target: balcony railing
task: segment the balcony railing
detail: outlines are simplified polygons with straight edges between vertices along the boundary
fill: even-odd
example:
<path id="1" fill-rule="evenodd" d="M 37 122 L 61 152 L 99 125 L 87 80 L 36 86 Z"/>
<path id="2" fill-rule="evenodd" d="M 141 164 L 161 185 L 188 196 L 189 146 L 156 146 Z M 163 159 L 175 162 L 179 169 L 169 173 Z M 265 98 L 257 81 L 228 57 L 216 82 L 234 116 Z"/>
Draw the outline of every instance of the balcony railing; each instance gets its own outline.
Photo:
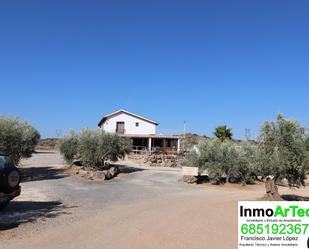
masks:
<path id="1" fill-rule="evenodd" d="M 173 154 L 177 153 L 177 151 L 176 147 L 168 147 L 162 148 L 164 147 L 152 147 L 151 150 L 151 152 L 164 153 L 169 154 Z M 148 147 L 146 146 L 132 146 L 132 153 L 136 154 L 140 154 L 149 152 Z"/>

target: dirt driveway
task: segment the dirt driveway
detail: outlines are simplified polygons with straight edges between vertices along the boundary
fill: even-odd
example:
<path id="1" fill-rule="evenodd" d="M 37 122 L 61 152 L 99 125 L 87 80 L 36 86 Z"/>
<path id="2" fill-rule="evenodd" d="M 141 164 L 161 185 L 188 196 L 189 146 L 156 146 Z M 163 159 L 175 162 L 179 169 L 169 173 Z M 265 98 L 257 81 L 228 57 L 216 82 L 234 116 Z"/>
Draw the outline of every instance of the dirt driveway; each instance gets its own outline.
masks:
<path id="1" fill-rule="evenodd" d="M 263 194 L 263 186 L 251 186 L 244 188 L 237 186 L 216 187 L 208 185 L 189 185 L 181 183 L 181 175 L 179 169 L 164 169 L 135 166 L 126 162 L 121 168 L 122 172 L 118 177 L 106 182 L 90 182 L 65 175 L 61 169 L 63 167 L 62 160 L 58 153 L 51 152 L 35 154 L 33 158 L 24 162 L 23 172 L 28 176 L 23 184 L 23 194 L 10 205 L 8 209 L 0 213 L 0 248 L 43 248 L 48 249 L 63 248 L 68 249 L 89 248 L 110 248 L 120 249 L 129 247 L 134 249 L 207 248 L 215 248 L 226 249 L 237 248 L 237 200 L 255 199 Z M 300 190 L 292 194 L 306 194 L 309 190 Z M 285 192 L 290 193 L 289 189 L 280 189 Z"/>

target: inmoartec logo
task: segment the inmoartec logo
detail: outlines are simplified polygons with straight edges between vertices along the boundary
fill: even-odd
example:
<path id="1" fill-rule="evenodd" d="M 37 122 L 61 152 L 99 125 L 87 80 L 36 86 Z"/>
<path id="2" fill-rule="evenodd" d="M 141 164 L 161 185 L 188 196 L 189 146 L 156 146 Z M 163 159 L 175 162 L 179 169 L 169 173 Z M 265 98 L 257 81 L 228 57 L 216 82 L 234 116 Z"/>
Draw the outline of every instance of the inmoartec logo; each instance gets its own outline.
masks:
<path id="1" fill-rule="evenodd" d="M 240 206 L 240 217 L 263 217 L 267 216 L 268 217 L 287 217 L 290 215 L 293 217 L 309 217 L 309 207 L 308 209 L 300 208 L 300 207 L 296 205 L 292 205 L 287 208 L 283 208 L 279 205 L 280 206 L 277 206 L 275 210 L 271 208 L 266 208 L 268 209 L 262 208 L 245 208 L 242 206 Z"/>

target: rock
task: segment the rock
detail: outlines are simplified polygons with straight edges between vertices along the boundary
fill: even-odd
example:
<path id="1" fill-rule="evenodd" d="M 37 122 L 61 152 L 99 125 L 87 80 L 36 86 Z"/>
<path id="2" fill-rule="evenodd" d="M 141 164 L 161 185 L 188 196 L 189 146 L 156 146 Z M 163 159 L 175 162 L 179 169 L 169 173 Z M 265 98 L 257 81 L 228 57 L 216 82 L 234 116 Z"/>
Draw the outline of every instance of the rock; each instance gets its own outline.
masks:
<path id="1" fill-rule="evenodd" d="M 84 169 L 84 167 L 78 166 L 72 166 L 72 171 L 73 169 L 74 173 L 88 180 L 108 180 L 112 178 L 117 176 L 120 172 L 119 166 L 116 166 L 112 165 L 114 166 L 105 167 L 105 170 L 100 169 L 94 170 L 96 169 Z"/>
<path id="2" fill-rule="evenodd" d="M 170 166 L 168 167 L 177 167 L 177 162 L 171 162 Z"/>
<path id="3" fill-rule="evenodd" d="M 105 180 L 106 177 L 103 171 L 95 171 L 93 177 L 95 180 Z"/>
<path id="4" fill-rule="evenodd" d="M 120 173 L 120 170 L 118 166 L 114 166 L 114 168 L 116 176 Z"/>
<path id="5" fill-rule="evenodd" d="M 109 170 L 105 170 L 103 171 L 105 175 L 105 179 L 108 180 L 112 178 L 113 177 L 110 172 Z"/>
<path id="6" fill-rule="evenodd" d="M 150 154 L 143 155 L 143 163 L 149 166 L 156 166 L 173 167 L 177 167 L 181 162 L 180 163 L 181 158 L 177 155 L 163 154 L 154 153 L 149 155 Z"/>
<path id="7" fill-rule="evenodd" d="M 171 163 L 169 161 L 165 161 L 163 165 L 165 167 L 171 167 Z"/>
<path id="8" fill-rule="evenodd" d="M 86 175 L 84 177 L 85 179 L 90 180 L 94 180 L 94 172 L 92 171 L 87 171 Z"/>
<path id="9" fill-rule="evenodd" d="M 86 177 L 85 176 L 87 173 L 87 171 L 83 169 L 80 169 L 77 174 L 82 177 Z"/>
<path id="10" fill-rule="evenodd" d="M 74 170 L 78 170 L 84 168 L 82 166 L 74 165 L 73 163 L 72 168 Z"/>
<path id="11" fill-rule="evenodd" d="M 82 166 L 72 165 L 72 170 L 76 173 L 74 174 L 79 174 L 79 171 L 83 169 L 83 167 Z"/>
<path id="12" fill-rule="evenodd" d="M 113 166 L 107 171 L 110 173 L 111 177 L 114 177 L 118 175 L 120 170 L 119 171 L 119 167 L 117 166 Z"/>
<path id="13" fill-rule="evenodd" d="M 116 168 L 112 167 L 107 171 L 110 173 L 111 177 L 114 177 L 116 174 L 115 169 Z"/>
<path id="14" fill-rule="evenodd" d="M 262 176 L 258 176 L 256 177 L 258 181 L 263 182 L 264 177 Z"/>
<path id="15" fill-rule="evenodd" d="M 197 177 L 193 176 L 185 175 L 183 177 L 183 181 L 190 184 L 197 183 Z"/>

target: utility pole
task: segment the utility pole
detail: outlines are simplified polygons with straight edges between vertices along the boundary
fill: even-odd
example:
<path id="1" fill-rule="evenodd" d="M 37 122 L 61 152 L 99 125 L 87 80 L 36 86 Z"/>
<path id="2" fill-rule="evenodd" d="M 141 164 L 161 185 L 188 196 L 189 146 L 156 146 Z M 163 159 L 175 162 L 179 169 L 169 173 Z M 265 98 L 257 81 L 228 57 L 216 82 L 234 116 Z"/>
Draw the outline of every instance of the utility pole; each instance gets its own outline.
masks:
<path id="1" fill-rule="evenodd" d="M 185 148 L 184 149 L 185 145 L 186 129 L 186 120 L 184 120 L 183 123 L 183 138 L 182 149 L 184 152 Z"/>
<path id="2" fill-rule="evenodd" d="M 61 129 L 56 129 L 56 135 L 58 139 L 62 136 L 62 133 Z"/>
<path id="3" fill-rule="evenodd" d="M 245 129 L 245 135 L 247 141 L 248 139 L 248 142 L 251 138 L 251 130 L 248 128 Z"/>

